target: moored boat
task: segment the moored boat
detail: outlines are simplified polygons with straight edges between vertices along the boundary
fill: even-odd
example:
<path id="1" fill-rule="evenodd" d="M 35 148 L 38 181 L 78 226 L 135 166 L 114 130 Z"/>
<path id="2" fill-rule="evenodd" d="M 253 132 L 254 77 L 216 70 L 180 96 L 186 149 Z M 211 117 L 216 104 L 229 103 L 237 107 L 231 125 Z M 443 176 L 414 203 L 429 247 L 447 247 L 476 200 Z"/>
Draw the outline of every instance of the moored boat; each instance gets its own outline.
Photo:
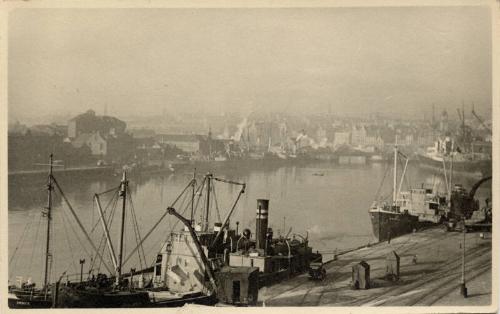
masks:
<path id="1" fill-rule="evenodd" d="M 399 207 L 387 205 L 386 206 L 374 205 L 369 211 L 371 220 L 373 233 L 378 241 L 385 241 L 411 232 L 418 227 L 418 217 L 410 214 L 407 211 L 401 212 Z"/>
<path id="2" fill-rule="evenodd" d="M 434 190 L 434 187 L 430 189 L 422 187 L 420 188 L 412 188 L 407 191 L 401 191 L 408 163 L 408 158 L 398 150 L 396 145 L 394 151 L 394 159 L 392 197 L 391 204 L 385 201 L 379 202 L 375 201 L 372 205 L 369 211 L 374 236 L 379 241 L 384 241 L 405 234 L 410 233 L 424 226 L 431 224 L 441 224 L 448 216 L 449 209 L 448 202 L 445 196 L 441 195 Z M 397 168 L 397 162 L 399 155 L 406 159 L 406 160 L 398 187 Z"/>

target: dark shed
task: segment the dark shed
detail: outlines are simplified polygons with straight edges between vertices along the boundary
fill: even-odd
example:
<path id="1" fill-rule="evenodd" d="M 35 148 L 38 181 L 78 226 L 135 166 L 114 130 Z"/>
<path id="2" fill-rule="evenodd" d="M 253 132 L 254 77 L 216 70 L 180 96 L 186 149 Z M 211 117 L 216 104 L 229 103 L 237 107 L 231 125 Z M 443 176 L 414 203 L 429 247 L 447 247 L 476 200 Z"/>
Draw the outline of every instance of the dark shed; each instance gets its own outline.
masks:
<path id="1" fill-rule="evenodd" d="M 224 266 L 218 274 L 218 292 L 217 294 L 219 301 L 227 304 L 242 305 L 256 305 L 258 299 L 259 279 L 259 269 L 255 267 L 237 266 L 239 267 Z"/>
<path id="2" fill-rule="evenodd" d="M 355 289 L 369 289 L 370 287 L 370 265 L 364 261 L 359 262 L 359 263 L 352 266 L 352 287 Z"/>

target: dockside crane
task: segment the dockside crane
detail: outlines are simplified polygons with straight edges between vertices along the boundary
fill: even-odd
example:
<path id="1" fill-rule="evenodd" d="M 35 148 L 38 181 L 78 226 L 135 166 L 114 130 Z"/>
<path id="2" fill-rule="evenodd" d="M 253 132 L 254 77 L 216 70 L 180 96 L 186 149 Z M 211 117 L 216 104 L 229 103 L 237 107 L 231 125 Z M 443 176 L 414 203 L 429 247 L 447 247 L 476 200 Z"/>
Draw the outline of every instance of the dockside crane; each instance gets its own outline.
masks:
<path id="1" fill-rule="evenodd" d="M 487 126 L 481 117 L 478 116 L 474 109 L 474 105 L 472 106 L 472 110 L 471 112 L 472 114 L 480 123 L 487 131 L 492 132 L 491 128 Z"/>

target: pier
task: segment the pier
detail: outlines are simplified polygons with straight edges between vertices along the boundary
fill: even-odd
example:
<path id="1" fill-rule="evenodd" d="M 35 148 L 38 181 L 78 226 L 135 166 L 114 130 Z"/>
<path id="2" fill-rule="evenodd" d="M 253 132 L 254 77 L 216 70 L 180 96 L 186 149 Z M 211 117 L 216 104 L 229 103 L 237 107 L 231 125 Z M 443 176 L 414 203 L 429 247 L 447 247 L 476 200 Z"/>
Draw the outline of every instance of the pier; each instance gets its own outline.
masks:
<path id="1" fill-rule="evenodd" d="M 463 234 L 459 232 L 448 232 L 440 226 L 403 236 L 367 247 L 357 249 L 338 256 L 335 260 L 326 261 L 327 277 L 322 281 L 312 281 L 307 273 L 267 288 L 260 289 L 259 295 L 260 305 L 271 306 L 445 306 L 485 306 L 491 304 L 492 244 L 491 233 L 467 233 L 465 242 L 466 254 L 465 274 L 469 296 L 465 299 L 460 293 L 462 270 L 462 250 Z M 354 290 L 351 286 L 351 266 L 365 260 L 370 266 L 370 274 L 371 288 L 364 290 Z M 400 257 L 400 278 L 396 281 L 390 281 L 385 279 L 386 265 L 386 256 L 394 250 Z"/>

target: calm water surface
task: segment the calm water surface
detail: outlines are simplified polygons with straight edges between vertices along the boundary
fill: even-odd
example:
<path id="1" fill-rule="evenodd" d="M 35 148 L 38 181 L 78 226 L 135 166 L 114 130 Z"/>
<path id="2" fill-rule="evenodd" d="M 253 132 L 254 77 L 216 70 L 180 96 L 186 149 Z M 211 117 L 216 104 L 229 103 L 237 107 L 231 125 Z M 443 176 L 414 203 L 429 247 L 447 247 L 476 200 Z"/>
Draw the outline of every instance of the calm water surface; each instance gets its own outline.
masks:
<path id="1" fill-rule="evenodd" d="M 240 231 L 245 228 L 255 231 L 256 198 L 270 198 L 270 225 L 276 235 L 286 233 L 292 228 L 291 234 L 308 235 L 313 248 L 323 252 L 332 252 L 336 249 L 344 249 L 363 245 L 374 241 L 367 211 L 376 196 L 382 181 L 381 196 L 390 196 L 392 176 L 386 163 L 348 166 L 329 163 L 317 163 L 308 165 L 265 166 L 261 165 L 245 166 L 219 166 L 212 170 L 216 177 L 247 183 L 247 188 L 241 199 L 231 220 L 232 228 L 238 220 Z M 46 220 L 40 213 L 45 203 L 44 178 L 36 181 L 14 180 L 9 181 L 9 278 L 14 282 L 16 276 L 31 277 L 34 282 L 41 282 L 44 260 Z M 139 229 L 142 236 L 153 226 L 193 176 L 191 168 L 171 174 L 129 178 L 134 211 L 137 217 Z M 78 274 L 80 270 L 79 259 L 85 258 L 84 271 L 88 270 L 92 263 L 91 256 L 92 251 L 60 197 L 54 197 L 52 244 L 53 264 L 51 278 L 56 279 L 65 271 L 69 274 Z M 98 212 L 92 201 L 93 195 L 116 187 L 120 184 L 120 175 L 105 179 L 77 178 L 58 178 L 60 185 L 86 229 L 91 232 L 91 237 L 96 245 L 103 244 L 101 227 L 98 223 Z M 181 224 L 168 215 L 145 242 L 144 249 L 147 264 L 151 264 L 162 243 L 167 239 L 171 231 L 181 229 Z M 239 187 L 215 182 L 219 214 L 215 209 L 211 211 L 211 222 L 225 217 L 239 191 Z M 444 180 L 439 173 L 421 169 L 410 164 L 404 185 L 419 186 L 423 183 L 433 185 L 444 191 Z M 130 216 L 128 212 L 125 247 L 126 253 L 135 247 L 136 238 Z M 141 268 L 138 255 L 134 254 L 123 268 L 126 272 L 132 267 Z M 118 215 L 115 215 L 115 222 L 111 228 L 111 235 L 115 240 L 115 251 L 118 246 Z M 175 207 L 189 216 L 188 198 L 179 200 Z M 108 213 L 113 207 L 110 193 L 101 196 L 101 201 Z M 455 182 L 461 182 L 465 187 L 469 187 L 476 181 L 470 178 L 454 177 Z M 491 185 L 478 190 L 478 197 L 485 198 L 491 191 Z M 198 210 L 194 217 L 199 219 L 202 210 Z M 95 262 L 94 269 L 98 269 L 99 262 Z M 119 203 L 115 211 L 119 213 Z M 200 174 L 197 182 L 201 182 Z"/>

